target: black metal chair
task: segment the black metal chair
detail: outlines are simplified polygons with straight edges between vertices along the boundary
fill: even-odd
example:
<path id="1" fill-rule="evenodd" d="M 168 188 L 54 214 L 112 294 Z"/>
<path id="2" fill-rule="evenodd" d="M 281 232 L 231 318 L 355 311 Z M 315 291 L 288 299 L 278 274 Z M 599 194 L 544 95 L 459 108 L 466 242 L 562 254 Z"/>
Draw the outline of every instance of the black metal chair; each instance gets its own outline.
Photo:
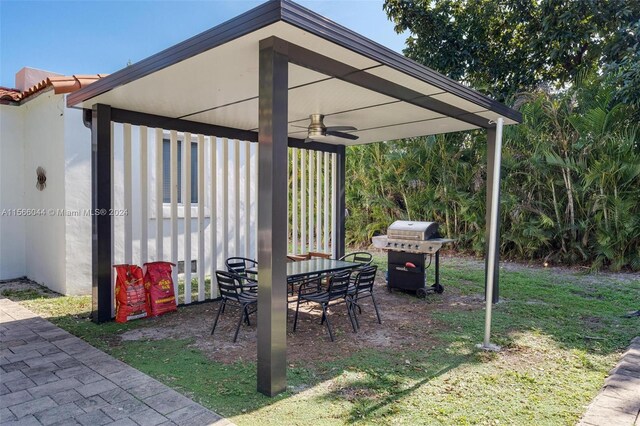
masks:
<path id="1" fill-rule="evenodd" d="M 342 303 L 346 303 L 348 316 L 354 331 L 357 331 L 356 325 L 353 318 L 352 306 L 347 293 L 350 284 L 350 272 L 342 272 L 329 276 L 329 284 L 326 291 L 318 287 L 318 282 L 322 280 L 322 277 L 315 277 L 301 284 L 298 295 L 294 320 L 293 331 L 296 331 L 300 302 L 309 302 L 318 303 L 322 309 L 321 325 L 326 322 L 326 325 L 331 341 L 334 341 L 333 332 L 329 320 L 327 310 L 330 304 L 335 305 Z M 315 289 L 307 289 L 309 285 L 314 285 Z"/>
<path id="2" fill-rule="evenodd" d="M 258 262 L 252 259 L 241 257 L 231 257 L 225 260 L 225 264 L 228 271 L 245 277 L 247 269 L 254 268 L 258 266 Z"/>
<path id="3" fill-rule="evenodd" d="M 257 291 L 257 281 L 255 277 L 247 273 L 247 270 L 258 266 L 258 262 L 252 259 L 241 257 L 230 257 L 225 262 L 225 264 L 227 271 L 233 273 L 242 277 L 241 283 L 243 287 L 253 291 Z"/>
<path id="4" fill-rule="evenodd" d="M 359 263 L 363 266 L 368 266 L 371 264 L 373 257 L 370 253 L 366 252 L 352 252 L 354 253 L 349 253 L 341 257 L 339 260 L 357 263 Z"/>
<path id="5" fill-rule="evenodd" d="M 239 306 L 241 310 L 240 318 L 239 318 L 233 340 L 234 344 L 236 342 L 240 327 L 244 318 L 247 325 L 251 325 L 249 318 L 250 314 L 256 312 L 257 308 L 257 292 L 248 290 L 242 284 L 244 277 L 230 272 L 220 271 L 216 271 L 216 276 L 220 293 L 222 299 L 217 313 L 211 333 L 212 336 L 215 331 L 220 315 L 225 309 L 227 303 L 235 304 Z M 253 309 L 249 309 L 253 306 Z"/>
<path id="6" fill-rule="evenodd" d="M 373 291 L 374 283 L 377 270 L 377 266 L 373 266 L 366 266 L 353 271 L 350 282 L 351 283 L 348 289 L 347 294 L 350 299 L 354 318 L 356 325 L 359 329 L 359 323 L 356 312 L 356 307 L 360 314 L 362 311 L 359 301 L 366 298 L 371 297 L 379 324 L 381 324 L 381 319 Z"/>

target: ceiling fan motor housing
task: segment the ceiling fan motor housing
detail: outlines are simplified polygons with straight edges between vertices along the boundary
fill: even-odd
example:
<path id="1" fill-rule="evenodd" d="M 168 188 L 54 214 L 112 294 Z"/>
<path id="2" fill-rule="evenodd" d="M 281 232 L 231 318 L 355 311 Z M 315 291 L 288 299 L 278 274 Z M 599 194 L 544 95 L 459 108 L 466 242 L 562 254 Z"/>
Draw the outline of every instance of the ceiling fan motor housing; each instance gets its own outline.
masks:
<path id="1" fill-rule="evenodd" d="M 326 136 L 326 127 L 323 122 L 324 115 L 320 114 L 310 114 L 310 123 L 308 129 L 308 138 L 310 138 Z"/>

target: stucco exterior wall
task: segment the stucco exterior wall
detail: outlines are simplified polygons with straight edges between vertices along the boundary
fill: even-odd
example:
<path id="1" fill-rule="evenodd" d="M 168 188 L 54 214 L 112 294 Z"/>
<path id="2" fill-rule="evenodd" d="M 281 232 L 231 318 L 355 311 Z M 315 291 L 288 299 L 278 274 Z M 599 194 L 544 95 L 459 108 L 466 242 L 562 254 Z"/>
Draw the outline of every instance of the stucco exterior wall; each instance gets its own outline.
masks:
<path id="1" fill-rule="evenodd" d="M 0 209 L 28 209 L 39 212 L 34 216 L 0 216 L 0 280 L 25 276 L 58 292 L 66 294 L 89 294 L 91 290 L 91 216 L 68 214 L 68 212 L 82 212 L 91 207 L 91 153 L 90 130 L 83 125 L 82 111 L 65 108 L 65 96 L 55 94 L 50 90 L 36 96 L 19 106 L 4 105 L 0 106 Z M 39 165 L 46 170 L 46 188 L 40 192 L 36 187 L 36 169 Z"/>
<path id="2" fill-rule="evenodd" d="M 91 134 L 90 129 L 84 126 L 81 110 L 64 108 L 64 162 L 65 208 L 70 211 L 77 212 L 88 211 L 91 207 Z M 69 215 L 65 217 L 65 276 L 66 294 L 90 294 L 91 290 L 92 232 L 92 221 L 90 216 L 81 214 L 77 216 Z"/>
<path id="3" fill-rule="evenodd" d="M 20 108 L 8 105 L 0 105 L 0 211 L 7 210 L 24 208 L 24 181 L 22 172 L 24 168 L 24 151 L 23 140 L 24 114 Z M 25 253 L 25 218 L 21 216 L 13 216 L 11 212 L 7 211 L 0 215 L 0 280 L 20 277 L 26 275 Z M 33 175 L 31 181 L 35 182 Z"/>
<path id="4" fill-rule="evenodd" d="M 48 214 L 25 218 L 26 275 L 31 279 L 61 293 L 66 293 L 65 276 L 65 217 L 56 213 L 65 208 L 64 130 L 64 96 L 54 95 L 52 91 L 48 91 L 20 106 L 25 116 L 24 137 L 24 168 L 21 174 L 21 178 L 25 184 L 24 199 L 25 207 L 32 209 L 45 209 Z M 39 191 L 35 186 L 36 168 L 40 166 L 45 169 L 47 178 L 45 190 Z"/>

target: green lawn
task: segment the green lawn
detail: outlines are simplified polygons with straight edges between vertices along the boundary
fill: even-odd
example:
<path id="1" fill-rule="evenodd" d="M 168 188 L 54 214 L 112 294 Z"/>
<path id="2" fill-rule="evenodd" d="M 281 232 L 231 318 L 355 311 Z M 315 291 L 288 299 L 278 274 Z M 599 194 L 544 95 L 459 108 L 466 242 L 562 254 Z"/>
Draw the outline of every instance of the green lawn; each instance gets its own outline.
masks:
<path id="1" fill-rule="evenodd" d="M 484 275 L 482 264 L 470 260 L 448 258 L 443 261 L 442 278 L 448 292 L 476 298 L 475 307 L 435 306 L 433 315 L 439 326 L 434 337 L 438 344 L 420 345 L 404 350 L 363 350 L 334 361 L 296 365 L 288 371 L 290 390 L 277 398 L 267 398 L 255 393 L 255 362 L 220 364 L 211 361 L 187 340 L 121 341 L 118 335 L 144 323 L 94 325 L 85 318 L 91 301 L 86 297 L 39 298 L 36 294 L 15 292 L 9 297 L 26 299 L 22 303 L 78 336 L 184 393 L 240 425 L 329 424 L 527 424 L 545 425 L 574 424 L 602 385 L 607 372 L 615 365 L 621 352 L 640 331 L 640 318 L 624 318 L 624 313 L 640 308 L 640 277 L 621 277 L 610 275 L 585 276 L 552 269 L 517 268 L 501 271 L 501 303 L 495 306 L 493 341 L 504 347 L 500 353 L 485 353 L 474 348 L 483 336 L 484 310 L 478 309 L 477 295 L 481 294 Z"/>

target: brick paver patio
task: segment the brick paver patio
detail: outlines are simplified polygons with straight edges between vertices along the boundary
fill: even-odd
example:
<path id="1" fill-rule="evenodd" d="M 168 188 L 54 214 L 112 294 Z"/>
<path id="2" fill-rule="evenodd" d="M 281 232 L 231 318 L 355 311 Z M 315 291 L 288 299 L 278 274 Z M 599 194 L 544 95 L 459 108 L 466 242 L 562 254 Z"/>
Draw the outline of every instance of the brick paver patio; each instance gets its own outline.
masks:
<path id="1" fill-rule="evenodd" d="M 640 337 L 636 337 L 632 342 L 619 363 L 611 372 L 600 393 L 592 402 L 580 422 L 578 426 L 625 426 L 640 425 Z"/>
<path id="2" fill-rule="evenodd" d="M 150 377 L 99 350 L 34 314 L 22 306 L 7 299 L 0 299 L 0 425 L 7 425 L 175 425 L 232 425 L 232 423 Z"/>

